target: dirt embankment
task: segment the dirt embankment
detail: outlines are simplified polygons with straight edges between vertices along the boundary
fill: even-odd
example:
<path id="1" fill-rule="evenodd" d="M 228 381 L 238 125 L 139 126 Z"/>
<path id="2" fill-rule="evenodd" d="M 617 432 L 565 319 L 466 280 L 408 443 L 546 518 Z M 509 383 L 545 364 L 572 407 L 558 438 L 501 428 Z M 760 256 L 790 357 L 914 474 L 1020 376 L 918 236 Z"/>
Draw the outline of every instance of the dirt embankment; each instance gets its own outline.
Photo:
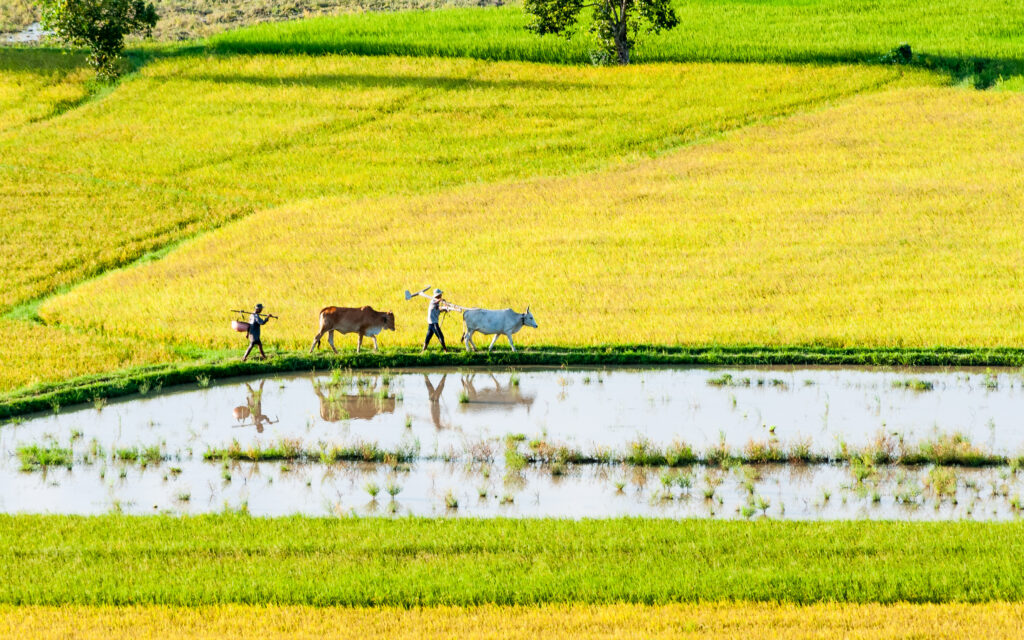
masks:
<path id="1" fill-rule="evenodd" d="M 175 41 L 207 36 L 230 29 L 253 24 L 349 12 L 376 11 L 391 11 L 463 6 L 492 6 L 504 4 L 505 0 L 153 0 L 160 18 L 153 34 L 156 40 Z M 40 19 L 39 12 L 32 0 L 0 0 L 0 34 L 7 34 L 0 41 L 13 41 L 11 34 L 22 33 Z M 21 43 L 40 39 L 19 37 Z"/>

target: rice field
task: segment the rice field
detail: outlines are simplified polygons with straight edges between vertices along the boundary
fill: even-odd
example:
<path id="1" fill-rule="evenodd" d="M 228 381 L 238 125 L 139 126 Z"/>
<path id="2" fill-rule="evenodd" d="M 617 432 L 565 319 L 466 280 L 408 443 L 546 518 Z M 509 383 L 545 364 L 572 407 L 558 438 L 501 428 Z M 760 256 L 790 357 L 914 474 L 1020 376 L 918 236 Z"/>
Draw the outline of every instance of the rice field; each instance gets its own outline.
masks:
<path id="1" fill-rule="evenodd" d="M 636 61 L 707 61 L 820 63 L 851 62 L 875 63 L 899 44 L 909 42 L 922 65 L 932 65 L 965 76 L 976 72 L 969 63 L 984 58 L 992 64 L 987 82 L 998 81 L 998 75 L 1020 75 L 1023 45 L 1018 35 L 1024 30 L 1024 19 L 1015 0 L 916 0 L 880 3 L 869 0 L 773 0 L 753 3 L 742 0 L 686 0 L 674 2 L 682 27 L 648 38 L 635 55 Z M 524 30 L 529 19 L 518 4 L 496 8 L 387 13 L 360 16 L 344 15 L 283 24 L 265 24 L 217 35 L 210 41 L 215 50 L 241 53 L 270 52 L 347 53 L 361 55 L 439 55 L 501 60 L 590 63 L 596 46 L 583 27 L 571 41 L 555 36 L 539 38 Z"/>
<path id="2" fill-rule="evenodd" d="M 536 605 L 546 603 L 617 603 L 667 604 L 678 602 L 754 601 L 795 603 L 1003 602 L 1022 600 L 1024 579 L 1017 568 L 1024 541 L 1021 521 L 1007 523 L 816 522 L 627 519 L 563 520 L 558 519 L 342 518 L 257 518 L 233 512 L 206 516 L 0 516 L 0 603 L 15 605 L 152 605 L 199 606 L 231 603 L 330 606 Z"/>
<path id="3" fill-rule="evenodd" d="M 50 381 L 122 369 L 149 363 L 180 360 L 163 344 L 143 344 L 131 339 L 110 335 L 105 336 L 87 335 L 34 323 L 0 318 L 0 342 L 3 346 L 3 365 L 0 369 L 0 389 L 13 389 Z"/>
<path id="4" fill-rule="evenodd" d="M 618 159 L 649 155 L 741 126 L 900 80 L 901 72 L 890 69 L 712 65 L 658 66 L 637 70 L 587 69 L 459 60 L 393 58 L 369 60 L 351 57 L 259 56 L 251 57 L 183 57 L 152 63 L 114 90 L 54 120 L 25 125 L 0 135 L 0 212 L 6 223 L 0 243 L 0 310 L 141 257 L 148 252 L 270 206 L 329 195 L 346 200 L 397 193 L 424 193 L 460 185 L 593 170 Z M 343 219 L 330 236 L 345 232 Z"/>
<path id="5" fill-rule="evenodd" d="M 544 605 L 528 607 L 492 606 L 408 608 L 324 608 L 293 606 L 235 605 L 196 607 L 135 606 L 131 607 L 16 607 L 0 606 L 0 634 L 5 637 L 66 638 L 93 640 L 148 638 L 223 638 L 312 639 L 326 636 L 346 638 L 581 638 L 808 638 L 1017 638 L 1024 623 L 1024 606 L 1013 603 L 923 605 L 905 603 L 889 605 L 822 604 L 803 606 L 784 604 L 733 603 L 675 604 L 648 606 L 622 603 L 605 605 Z"/>
<path id="6" fill-rule="evenodd" d="M 264 211 L 188 245 L 157 263 L 105 277 L 43 304 L 41 315 L 49 321 L 147 339 L 225 348 L 238 343 L 227 327 L 226 305 L 261 300 L 285 319 L 266 330 L 285 349 L 308 349 L 322 305 L 368 305 L 397 312 L 397 331 L 382 334 L 383 345 L 414 346 L 422 342 L 424 304 L 403 301 L 401 290 L 430 284 L 444 287 L 447 298 L 465 306 L 531 308 L 541 328 L 520 333 L 520 344 L 594 345 L 606 343 L 929 346 L 981 347 L 1022 343 L 1024 330 L 1018 320 L 1023 303 L 1019 264 L 1024 130 L 1018 117 L 1024 98 L 1018 94 L 910 87 L 854 97 L 839 105 L 741 131 L 720 141 L 591 175 L 464 188 L 429 197 L 396 197 L 358 202 L 326 198 Z M 234 258 L 254 243 L 266 262 L 251 267 L 239 282 Z M 173 305 L 185 315 L 171 324 L 158 310 Z M 336 229 L 340 226 L 360 241 L 337 246 Z M 444 326 L 453 342 L 461 332 L 457 315 Z M 338 255 L 344 267 L 324 271 L 324 256 Z"/>
<path id="7" fill-rule="evenodd" d="M 51 117 L 80 103 L 90 95 L 90 75 L 82 56 L 61 53 L 49 50 L 11 50 L 0 47 L 0 137 L 5 132 L 23 125 Z M 0 165 L 6 165 L 10 159 L 4 155 Z"/>

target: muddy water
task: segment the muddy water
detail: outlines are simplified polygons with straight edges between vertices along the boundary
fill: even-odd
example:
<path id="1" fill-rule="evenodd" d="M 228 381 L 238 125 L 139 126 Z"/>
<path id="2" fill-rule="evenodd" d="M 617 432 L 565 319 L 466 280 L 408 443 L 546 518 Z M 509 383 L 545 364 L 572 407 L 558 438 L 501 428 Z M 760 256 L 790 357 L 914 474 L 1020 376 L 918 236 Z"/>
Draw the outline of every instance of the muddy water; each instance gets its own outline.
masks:
<path id="1" fill-rule="evenodd" d="M 847 465 L 741 466 L 727 470 L 700 467 L 679 471 L 610 465 L 527 466 L 520 470 L 506 469 L 503 439 L 511 433 L 568 444 L 580 450 L 622 449 L 640 437 L 662 445 L 681 439 L 700 451 L 723 442 L 738 451 L 750 440 L 810 441 L 813 450 L 832 453 L 842 442 L 854 447 L 872 442 L 880 432 L 914 442 L 944 434 L 961 433 L 982 449 L 1011 456 L 1022 452 L 1024 381 L 1017 372 L 797 368 L 781 369 L 691 369 L 402 372 L 356 376 L 287 376 L 225 383 L 42 416 L 0 428 L 0 512 L 100 513 L 105 511 L 194 513 L 244 508 L 258 515 L 377 513 L 436 515 L 597 517 L 616 515 L 819 518 L 1015 518 L 1024 476 L 1006 467 L 982 470 L 878 467 L 859 478 Z M 285 439 L 311 451 L 359 442 L 418 450 L 417 460 L 397 468 L 385 464 L 203 461 L 203 452 L 215 447 L 267 448 Z M 27 444 L 72 448 L 72 466 L 24 472 L 16 451 Z M 115 449 L 158 447 L 163 460 L 144 466 L 114 459 Z M 904 389 L 903 382 L 928 390 Z"/>

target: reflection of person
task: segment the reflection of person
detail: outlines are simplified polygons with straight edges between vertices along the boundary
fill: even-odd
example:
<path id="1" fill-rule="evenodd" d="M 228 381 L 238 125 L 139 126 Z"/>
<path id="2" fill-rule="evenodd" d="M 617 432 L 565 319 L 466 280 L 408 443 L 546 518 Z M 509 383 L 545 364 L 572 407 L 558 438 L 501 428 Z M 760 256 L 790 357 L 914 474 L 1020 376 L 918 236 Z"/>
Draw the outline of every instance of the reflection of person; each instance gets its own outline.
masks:
<path id="1" fill-rule="evenodd" d="M 437 429 L 442 429 L 440 409 L 440 399 L 443 392 L 446 380 L 447 374 L 443 375 L 436 389 L 432 384 L 428 376 L 424 373 L 424 379 L 428 392 L 430 403 L 430 408 L 432 420 Z"/>
<path id="2" fill-rule="evenodd" d="M 259 347 L 260 359 L 265 361 L 266 357 L 261 340 L 261 326 L 269 321 L 270 316 L 262 317 L 261 312 L 264 305 L 257 303 L 250 317 L 249 327 L 247 333 L 250 343 L 241 361 L 246 361 L 254 347 Z"/>
<path id="3" fill-rule="evenodd" d="M 269 417 L 262 412 L 262 394 L 265 381 L 261 380 L 259 384 L 259 390 L 254 390 L 249 383 L 245 383 L 248 393 L 245 406 L 236 407 L 233 412 L 236 419 L 243 423 L 236 426 L 255 426 L 258 433 L 263 433 L 265 425 L 277 422 L 269 419 Z M 246 418 L 252 418 L 252 425 L 243 424 Z"/>
<path id="4" fill-rule="evenodd" d="M 442 347 L 443 351 L 447 351 L 444 337 L 439 324 L 440 314 L 445 308 L 446 304 L 442 297 L 443 293 L 441 289 L 434 289 L 434 295 L 431 299 L 428 308 L 428 330 L 422 350 L 426 350 L 432 337 L 436 335 Z"/>

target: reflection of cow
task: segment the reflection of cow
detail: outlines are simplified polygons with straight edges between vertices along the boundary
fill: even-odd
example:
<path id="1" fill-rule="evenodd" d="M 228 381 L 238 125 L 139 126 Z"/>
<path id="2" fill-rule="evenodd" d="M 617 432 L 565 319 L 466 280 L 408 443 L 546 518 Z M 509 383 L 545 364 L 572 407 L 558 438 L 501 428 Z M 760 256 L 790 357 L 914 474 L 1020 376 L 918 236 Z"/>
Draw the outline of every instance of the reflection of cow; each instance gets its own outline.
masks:
<path id="1" fill-rule="evenodd" d="M 393 312 L 378 312 L 367 306 L 360 308 L 347 308 L 330 306 L 321 310 L 319 317 L 319 330 L 311 346 L 310 352 L 319 347 L 322 336 L 328 333 L 328 342 L 332 349 L 337 353 L 333 340 L 333 334 L 336 330 L 339 334 L 358 333 L 357 352 L 361 350 L 362 341 L 364 336 L 368 336 L 373 339 L 375 351 L 378 347 L 377 336 L 384 329 L 395 331 L 395 321 Z"/>
<path id="2" fill-rule="evenodd" d="M 476 389 L 473 383 L 473 375 L 462 376 L 462 384 L 468 398 L 468 402 L 460 404 L 460 408 L 467 410 L 501 407 L 510 410 L 519 405 L 525 406 L 528 412 L 535 400 L 535 396 L 522 394 L 518 386 L 510 384 L 504 387 L 498 381 L 493 374 L 488 374 L 494 384 L 494 388 Z"/>
<path id="3" fill-rule="evenodd" d="M 499 310 L 475 309 L 467 309 L 463 314 L 465 326 L 465 331 L 462 338 L 467 350 L 477 351 L 477 348 L 472 339 L 475 332 L 479 332 L 485 335 L 494 335 L 487 351 L 491 351 L 499 335 L 505 335 L 513 352 L 515 351 L 512 335 L 516 333 L 524 326 L 537 328 L 538 326 L 527 306 L 525 313 L 517 313 L 511 309 Z"/>
<path id="4" fill-rule="evenodd" d="M 320 417 L 326 422 L 336 422 L 348 419 L 360 419 L 369 420 L 382 413 L 394 413 L 396 409 L 396 399 L 392 397 L 383 398 L 367 395 L 354 395 L 330 393 L 325 394 L 320 386 L 314 383 L 314 390 L 320 401 Z"/>
<path id="5" fill-rule="evenodd" d="M 259 384 L 259 391 L 254 390 L 249 383 L 245 383 L 248 391 L 246 405 L 238 406 L 233 409 L 233 415 L 236 421 L 238 421 L 237 427 L 242 427 L 255 426 L 258 433 L 263 433 L 265 425 L 277 422 L 269 419 L 262 411 L 262 397 L 265 380 L 261 380 Z M 252 423 L 248 425 L 245 421 L 252 418 Z"/>

